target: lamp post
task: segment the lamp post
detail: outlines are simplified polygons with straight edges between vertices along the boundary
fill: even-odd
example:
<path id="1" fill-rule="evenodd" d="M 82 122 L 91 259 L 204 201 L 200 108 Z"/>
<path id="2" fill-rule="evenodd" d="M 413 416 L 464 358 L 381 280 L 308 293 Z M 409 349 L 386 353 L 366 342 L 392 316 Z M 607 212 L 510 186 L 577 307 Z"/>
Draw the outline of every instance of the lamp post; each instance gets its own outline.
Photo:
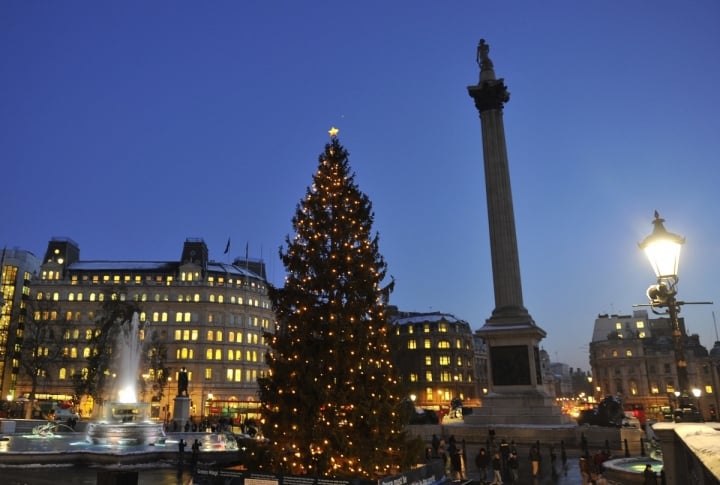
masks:
<path id="1" fill-rule="evenodd" d="M 688 398 L 688 382 L 687 363 L 684 352 L 685 333 L 679 322 L 678 316 L 681 303 L 676 300 L 678 277 L 678 270 L 680 251 L 685 239 L 679 235 L 668 232 L 663 225 L 663 220 L 655 210 L 653 225 L 653 232 L 638 245 L 645 252 L 652 266 L 657 278 L 657 284 L 650 286 L 647 291 L 647 295 L 650 301 L 650 306 L 653 310 L 657 307 L 666 308 L 671 322 L 673 335 L 674 353 L 678 381 L 679 403 L 682 407 L 682 400 Z"/>

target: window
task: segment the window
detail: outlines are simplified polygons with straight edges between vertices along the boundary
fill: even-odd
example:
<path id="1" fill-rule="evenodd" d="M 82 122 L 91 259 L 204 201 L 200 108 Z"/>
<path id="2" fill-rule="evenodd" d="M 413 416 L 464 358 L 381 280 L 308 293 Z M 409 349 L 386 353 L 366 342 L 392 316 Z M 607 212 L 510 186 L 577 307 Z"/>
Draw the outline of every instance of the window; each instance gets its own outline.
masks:
<path id="1" fill-rule="evenodd" d="M 626 357 L 632 357 L 633 355 L 633 353 L 631 349 L 626 349 L 625 354 Z"/>
<path id="2" fill-rule="evenodd" d="M 644 326 L 644 321 L 640 320 L 636 322 L 636 328 L 638 329 L 642 329 L 646 326 Z"/>
<path id="3" fill-rule="evenodd" d="M 410 382 L 417 382 L 418 380 L 418 374 L 416 373 L 411 373 L 410 372 L 409 377 Z"/>
<path id="4" fill-rule="evenodd" d="M 616 330 L 622 330 L 622 324 L 621 322 L 617 322 L 615 325 Z"/>
<path id="5" fill-rule="evenodd" d="M 204 375 L 205 380 L 212 380 L 212 368 L 205 368 Z"/>
<path id="6" fill-rule="evenodd" d="M 440 349 L 449 349 L 451 346 L 449 341 L 445 340 L 440 340 L 438 343 L 437 348 Z"/>
<path id="7" fill-rule="evenodd" d="M 439 364 L 442 366 L 446 366 L 450 365 L 450 356 L 448 355 L 443 355 L 439 356 Z"/>
<path id="8" fill-rule="evenodd" d="M 432 364 L 432 357 L 430 355 L 426 355 L 425 358 L 425 365 L 427 366 L 431 366 Z"/>
<path id="9" fill-rule="evenodd" d="M 425 349 L 429 349 L 433 346 L 432 345 L 431 339 L 424 339 L 424 347 Z"/>
<path id="10" fill-rule="evenodd" d="M 417 343 L 415 339 L 409 339 L 407 343 L 407 348 L 413 350 L 417 348 Z"/>
<path id="11" fill-rule="evenodd" d="M 433 380 L 433 375 L 432 371 L 426 371 L 425 374 L 425 381 L 428 382 L 432 382 Z"/>

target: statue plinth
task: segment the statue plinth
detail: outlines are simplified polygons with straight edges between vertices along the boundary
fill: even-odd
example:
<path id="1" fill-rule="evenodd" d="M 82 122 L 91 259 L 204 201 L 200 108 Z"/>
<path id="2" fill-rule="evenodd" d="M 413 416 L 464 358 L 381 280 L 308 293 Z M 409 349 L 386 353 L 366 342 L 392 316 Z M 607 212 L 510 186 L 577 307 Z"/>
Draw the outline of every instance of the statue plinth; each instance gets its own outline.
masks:
<path id="1" fill-rule="evenodd" d="M 174 400 L 174 404 L 173 419 L 178 429 L 182 429 L 185 425 L 190 419 L 190 398 L 187 396 L 176 396 Z"/>

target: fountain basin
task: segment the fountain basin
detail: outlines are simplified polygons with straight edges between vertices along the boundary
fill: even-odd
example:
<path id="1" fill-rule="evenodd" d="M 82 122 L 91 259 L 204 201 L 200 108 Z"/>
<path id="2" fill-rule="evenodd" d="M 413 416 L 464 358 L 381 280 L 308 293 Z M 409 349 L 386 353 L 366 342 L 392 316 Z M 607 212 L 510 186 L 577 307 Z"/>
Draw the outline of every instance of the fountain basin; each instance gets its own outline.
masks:
<path id="1" fill-rule="evenodd" d="M 94 466 L 98 467 L 123 466 L 138 466 L 151 463 L 157 465 L 165 464 L 172 465 L 177 463 L 179 439 L 184 439 L 188 444 L 185 453 L 185 462 L 191 459 L 190 445 L 196 438 L 201 444 L 199 457 L 201 462 L 210 462 L 222 464 L 236 464 L 240 456 L 236 441 L 229 440 L 222 446 L 218 446 L 218 441 L 225 441 L 222 437 L 209 433 L 169 433 L 165 440 L 153 445 L 109 445 L 93 444 L 86 440 L 84 432 L 65 432 L 49 436 L 42 436 L 26 434 L 0 435 L 0 474 L 3 467 L 71 466 Z"/>
<path id="2" fill-rule="evenodd" d="M 643 473 L 647 464 L 651 465 L 654 472 L 659 475 L 663 468 L 663 462 L 649 457 L 632 457 L 630 458 L 624 458 L 609 460 L 603 463 L 604 469 L 603 476 L 609 481 L 630 485 L 635 484 L 644 484 L 644 479 Z"/>
<path id="3" fill-rule="evenodd" d="M 153 445 L 165 439 L 165 433 L 162 423 L 151 421 L 149 417 L 150 407 L 149 403 L 118 403 L 114 402 L 108 404 L 104 409 L 103 415 L 100 420 L 88 423 L 86 430 L 87 440 L 91 443 L 101 445 L 139 446 L 148 445 Z"/>

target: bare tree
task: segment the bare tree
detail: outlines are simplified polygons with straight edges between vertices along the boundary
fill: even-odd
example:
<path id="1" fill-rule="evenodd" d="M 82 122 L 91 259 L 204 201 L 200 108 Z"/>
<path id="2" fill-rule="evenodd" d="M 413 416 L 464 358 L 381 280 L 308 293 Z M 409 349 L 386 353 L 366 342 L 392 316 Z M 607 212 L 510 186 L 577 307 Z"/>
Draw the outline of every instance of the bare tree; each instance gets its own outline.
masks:
<path id="1" fill-rule="evenodd" d="M 66 348 L 64 344 L 69 336 L 69 325 L 56 302 L 45 300 L 28 301 L 27 314 L 22 330 L 22 338 L 19 342 L 21 350 L 20 365 L 23 371 L 30 379 L 31 385 L 29 399 L 34 402 L 41 380 L 48 379 L 53 379 L 52 372 L 63 364 L 69 358 L 65 354 Z"/>

